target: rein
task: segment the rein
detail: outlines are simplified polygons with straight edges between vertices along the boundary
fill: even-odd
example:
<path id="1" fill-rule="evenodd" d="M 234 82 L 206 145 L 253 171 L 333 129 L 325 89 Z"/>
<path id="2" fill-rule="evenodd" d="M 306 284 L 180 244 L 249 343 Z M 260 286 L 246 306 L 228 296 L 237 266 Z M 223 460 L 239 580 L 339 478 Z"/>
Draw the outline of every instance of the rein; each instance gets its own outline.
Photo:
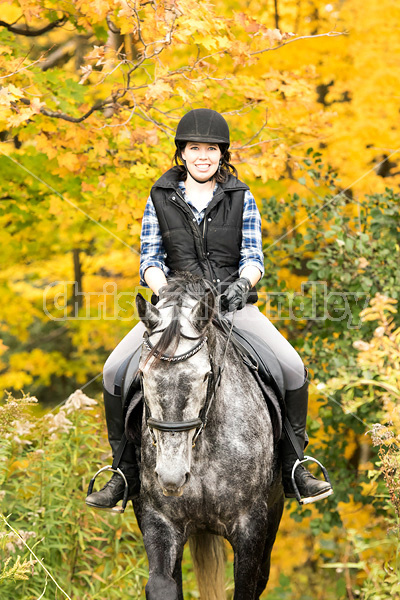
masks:
<path id="1" fill-rule="evenodd" d="M 221 364 L 218 368 L 218 372 L 216 377 L 213 361 L 210 356 L 211 374 L 208 383 L 206 398 L 204 405 L 201 409 L 198 417 L 190 420 L 175 422 L 170 422 L 154 419 L 151 414 L 147 401 L 143 393 L 144 402 L 146 414 L 146 423 L 150 433 L 153 444 L 155 447 L 157 444 L 153 429 L 163 432 L 170 432 L 174 433 L 188 431 L 197 429 L 192 442 L 194 448 L 198 438 L 206 426 L 208 421 L 208 416 L 214 399 L 221 382 L 221 376 L 224 369 L 228 346 L 231 338 L 233 327 L 233 317 L 232 322 L 228 332 L 225 348 Z M 199 340 L 199 342 L 188 351 L 179 355 L 160 354 L 156 352 L 153 354 L 160 360 L 171 362 L 181 362 L 195 355 L 207 342 L 207 336 L 190 337 L 182 333 L 179 335 L 186 339 Z M 149 338 L 156 333 L 161 333 L 165 330 L 158 330 L 149 334 L 145 331 L 144 338 L 144 344 L 149 350 L 153 350 L 154 347 Z"/>

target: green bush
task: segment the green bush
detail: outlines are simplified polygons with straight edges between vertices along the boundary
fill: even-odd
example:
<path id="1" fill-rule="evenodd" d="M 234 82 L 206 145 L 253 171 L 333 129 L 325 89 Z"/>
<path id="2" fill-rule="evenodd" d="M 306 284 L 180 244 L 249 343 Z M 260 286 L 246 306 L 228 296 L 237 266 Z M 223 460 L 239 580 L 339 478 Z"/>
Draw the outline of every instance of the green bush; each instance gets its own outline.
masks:
<path id="1" fill-rule="evenodd" d="M 104 438 L 105 426 L 102 412 L 95 401 L 77 390 L 60 411 L 30 422 L 22 413 L 24 402 L 9 398 L 0 410 L 0 430 L 7 443 L 2 446 L 1 465 L 1 510 L 8 522 L 20 535 L 13 533 L 4 520 L 0 520 L 0 562 L 4 566 L 0 576 L 0 595 L 3 600 L 13 600 L 17 597 L 26 600 L 37 600 L 46 587 L 58 598 L 65 596 L 59 591 L 55 595 L 56 585 L 24 545 L 23 540 L 27 543 L 68 597 L 82 600 L 134 598 L 142 597 L 145 583 L 148 575 L 144 548 L 132 508 L 122 516 L 92 511 L 84 503 L 89 478 L 96 464 L 103 465 L 109 463 L 109 455 L 103 452 L 109 446 Z"/>
<path id="2" fill-rule="evenodd" d="M 315 394 L 317 382 L 320 406 L 318 421 L 309 420 L 309 433 L 316 433 L 322 427 L 330 443 L 315 451 L 331 473 L 335 486 L 335 494 L 327 502 L 316 504 L 321 514 L 311 523 L 315 536 L 342 524 L 337 507 L 339 502 L 347 502 L 350 497 L 357 502 L 370 503 L 370 498 L 362 492 L 369 480 L 366 471 L 359 470 L 357 454 L 350 461 L 346 454 L 349 439 L 355 438 L 360 446 L 369 424 L 380 421 L 381 407 L 378 399 L 359 403 L 355 413 L 343 409 L 341 390 L 324 392 L 323 386 L 328 380 L 337 376 L 343 368 L 349 373 L 357 373 L 357 352 L 353 345 L 357 340 L 370 338 L 375 326 L 368 321 L 361 324 L 360 313 L 378 292 L 397 300 L 399 293 L 400 214 L 399 209 L 400 195 L 387 188 L 384 194 L 376 194 L 354 199 L 350 191 L 335 193 L 339 187 L 336 172 L 322 164 L 320 154 L 309 148 L 302 166 L 305 175 L 299 181 L 305 188 L 305 195 L 289 194 L 283 200 L 273 196 L 263 199 L 262 214 L 265 223 L 270 224 L 264 236 L 265 274 L 262 283 L 268 295 L 268 313 L 279 330 L 284 331 L 310 370 L 311 391 Z M 302 519 L 303 510 L 295 508 L 292 514 L 298 521 Z M 376 511 L 385 512 L 384 503 L 376 502 Z M 395 323 L 400 326 L 400 312 L 394 315 Z M 361 399 L 365 391 L 357 390 L 353 393 Z M 371 448 L 371 460 L 376 460 L 376 451 Z"/>

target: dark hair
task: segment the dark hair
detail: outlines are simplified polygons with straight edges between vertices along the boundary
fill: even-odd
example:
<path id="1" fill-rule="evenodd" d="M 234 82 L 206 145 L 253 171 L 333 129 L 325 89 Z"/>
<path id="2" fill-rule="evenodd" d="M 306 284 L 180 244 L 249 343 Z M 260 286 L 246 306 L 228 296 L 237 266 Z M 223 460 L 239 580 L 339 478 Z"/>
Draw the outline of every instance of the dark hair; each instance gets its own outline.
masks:
<path id="1" fill-rule="evenodd" d="M 223 144 L 216 144 L 219 146 L 221 153 L 221 166 L 218 173 L 218 170 L 215 175 L 216 182 L 221 183 L 225 183 L 231 173 L 236 177 L 238 177 L 238 173 L 235 167 L 230 162 L 231 158 L 231 154 L 227 145 Z M 184 141 L 177 142 L 177 147 L 173 159 L 174 163 L 178 168 L 181 181 L 185 181 L 187 177 L 187 170 L 182 157 L 182 152 L 185 148 L 188 142 Z"/>

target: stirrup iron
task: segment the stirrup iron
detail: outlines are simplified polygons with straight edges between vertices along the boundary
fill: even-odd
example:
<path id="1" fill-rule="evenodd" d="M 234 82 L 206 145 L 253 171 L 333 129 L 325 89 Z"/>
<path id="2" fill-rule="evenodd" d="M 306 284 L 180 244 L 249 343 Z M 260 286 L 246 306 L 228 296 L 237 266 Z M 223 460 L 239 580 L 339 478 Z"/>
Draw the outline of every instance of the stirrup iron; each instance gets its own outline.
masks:
<path id="1" fill-rule="evenodd" d="M 100 508 L 100 510 L 121 514 L 124 513 L 126 506 L 128 501 L 129 489 L 128 483 L 126 477 L 120 468 L 114 468 L 111 466 L 105 466 L 97 471 L 93 477 L 90 481 L 88 488 L 87 495 L 88 496 L 93 492 L 93 488 L 95 480 L 99 474 L 105 471 L 111 471 L 118 474 L 123 478 L 124 484 L 124 494 L 121 506 L 115 506 L 111 508 Z"/>
<path id="2" fill-rule="evenodd" d="M 316 459 L 305 454 L 303 459 L 297 459 L 294 464 L 292 468 L 291 478 L 294 491 L 296 499 L 300 505 L 304 505 L 309 504 L 328 497 L 333 493 L 332 485 L 326 468 Z M 319 465 L 321 469 L 324 476 L 325 481 L 332 487 L 325 492 L 319 495 L 307 498 L 302 498 L 298 489 L 295 479 L 295 472 L 298 467 L 302 464 L 309 461 L 311 461 Z"/>

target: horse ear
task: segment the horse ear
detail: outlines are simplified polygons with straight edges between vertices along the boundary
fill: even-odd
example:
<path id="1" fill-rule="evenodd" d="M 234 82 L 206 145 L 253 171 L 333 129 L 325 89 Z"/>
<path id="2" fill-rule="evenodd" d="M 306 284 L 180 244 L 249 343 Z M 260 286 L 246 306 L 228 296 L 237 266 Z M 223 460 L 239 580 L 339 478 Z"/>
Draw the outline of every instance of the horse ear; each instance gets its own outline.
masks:
<path id="1" fill-rule="evenodd" d="M 189 318 L 193 325 L 197 330 L 202 331 L 210 321 L 214 313 L 215 305 L 215 298 L 213 290 L 208 290 L 205 295 L 192 309 Z"/>
<path id="2" fill-rule="evenodd" d="M 161 319 L 160 313 L 158 309 L 148 302 L 145 299 L 139 292 L 136 296 L 136 304 L 139 316 L 146 328 L 150 331 L 152 330 L 160 323 Z"/>

